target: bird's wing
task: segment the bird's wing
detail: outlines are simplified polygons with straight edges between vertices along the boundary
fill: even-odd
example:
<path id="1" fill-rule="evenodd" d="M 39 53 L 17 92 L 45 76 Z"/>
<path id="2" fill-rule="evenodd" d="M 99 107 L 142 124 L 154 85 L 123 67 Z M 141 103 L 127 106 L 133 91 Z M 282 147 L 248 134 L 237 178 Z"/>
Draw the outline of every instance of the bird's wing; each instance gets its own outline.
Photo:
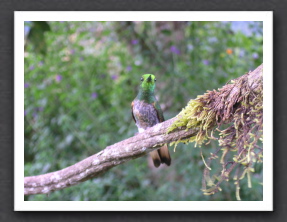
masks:
<path id="1" fill-rule="evenodd" d="M 133 114 L 133 112 L 134 100 L 131 104 L 131 113 L 134 120 L 136 122 L 135 118 Z"/>
<path id="2" fill-rule="evenodd" d="M 157 113 L 157 114 L 159 121 L 160 122 L 164 122 L 165 120 L 163 114 L 163 113 L 159 104 L 156 100 L 153 104 L 154 107 Z"/>
<path id="3" fill-rule="evenodd" d="M 171 162 L 171 159 L 167 145 L 165 143 L 165 145 L 158 149 L 157 151 L 159 158 L 160 156 L 160 161 L 161 163 L 165 163 L 168 166 L 170 166 Z M 163 113 L 159 104 L 156 100 L 153 104 L 154 107 L 157 113 L 157 114 L 159 121 L 160 122 L 164 122 L 164 118 Z M 152 156 L 155 167 L 157 167 L 161 164 L 158 164 L 158 159 L 154 159 L 155 154 L 153 155 Z M 153 150 L 151 153 L 153 152 L 156 153 Z"/>

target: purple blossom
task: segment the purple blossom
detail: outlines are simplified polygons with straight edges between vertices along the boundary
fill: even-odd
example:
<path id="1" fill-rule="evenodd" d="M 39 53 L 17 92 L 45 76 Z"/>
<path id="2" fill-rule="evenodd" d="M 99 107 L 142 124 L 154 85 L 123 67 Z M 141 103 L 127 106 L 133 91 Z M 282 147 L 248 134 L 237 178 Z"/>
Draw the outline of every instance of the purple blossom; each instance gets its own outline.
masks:
<path id="1" fill-rule="evenodd" d="M 91 95 L 92 100 L 93 99 L 96 99 L 98 96 L 99 95 L 95 92 L 94 91 Z"/>
<path id="2" fill-rule="evenodd" d="M 24 84 L 24 88 L 27 88 L 31 85 L 29 83 L 25 82 Z"/>
<path id="3" fill-rule="evenodd" d="M 35 66 L 34 68 L 34 65 L 31 65 L 29 68 L 29 70 L 34 70 Z"/>
<path id="4" fill-rule="evenodd" d="M 175 46 L 174 45 L 170 47 L 170 51 L 175 54 L 179 55 L 180 54 L 180 50 Z"/>
<path id="5" fill-rule="evenodd" d="M 73 50 L 72 48 L 70 51 L 70 54 L 74 54 L 75 52 L 74 48 Z"/>
<path id="6" fill-rule="evenodd" d="M 27 114 L 27 111 L 25 109 L 24 111 L 24 116 L 28 115 Z"/>
<path id="7" fill-rule="evenodd" d="M 38 107 L 35 109 L 39 112 L 41 112 L 45 109 L 42 107 Z"/>
<path id="8" fill-rule="evenodd" d="M 205 65 L 209 65 L 209 60 L 203 60 L 203 64 Z"/>
<path id="9" fill-rule="evenodd" d="M 187 49 L 190 51 L 194 49 L 192 48 L 194 48 L 192 44 L 188 44 L 187 47 Z"/>
<path id="10" fill-rule="evenodd" d="M 254 59 L 258 59 L 259 57 L 258 53 L 253 53 L 252 56 Z"/>
<path id="11" fill-rule="evenodd" d="M 113 75 L 111 76 L 112 80 L 117 80 L 119 76 L 115 74 L 116 75 Z"/>
<path id="12" fill-rule="evenodd" d="M 132 67 L 131 66 L 127 66 L 126 69 L 128 72 L 132 70 Z"/>
<path id="13" fill-rule="evenodd" d="M 135 39 L 130 42 L 132 43 L 130 44 L 135 45 L 139 43 L 139 40 Z"/>
<path id="14" fill-rule="evenodd" d="M 62 80 L 62 76 L 60 75 L 56 75 L 55 78 L 56 82 L 60 82 Z"/>
<path id="15" fill-rule="evenodd" d="M 82 57 L 81 56 L 79 60 L 82 61 L 85 59 Z"/>
<path id="16" fill-rule="evenodd" d="M 42 61 L 41 60 L 38 64 L 39 66 L 43 66 L 44 62 Z"/>
<path id="17" fill-rule="evenodd" d="M 241 49 L 239 53 L 239 57 L 241 57 L 241 58 L 245 56 L 245 52 L 244 49 Z"/>

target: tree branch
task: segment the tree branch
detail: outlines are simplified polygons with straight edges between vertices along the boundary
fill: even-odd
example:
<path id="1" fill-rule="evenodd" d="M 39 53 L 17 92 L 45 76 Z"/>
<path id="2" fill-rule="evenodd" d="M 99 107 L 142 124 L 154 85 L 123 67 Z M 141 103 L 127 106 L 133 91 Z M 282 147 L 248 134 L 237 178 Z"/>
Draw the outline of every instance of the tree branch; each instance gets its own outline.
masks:
<path id="1" fill-rule="evenodd" d="M 167 129 L 173 122 L 175 118 L 172 118 L 153 127 L 135 136 L 107 147 L 102 151 L 83 160 L 73 165 L 58 171 L 36 176 L 24 177 L 24 193 L 25 195 L 49 193 L 49 192 L 62 189 L 79 183 L 98 176 L 113 167 L 128 161 L 142 156 L 156 149 L 166 143 L 169 143 L 181 139 L 187 138 L 196 135 L 198 129 L 194 129 L 186 131 L 185 129 L 176 130 L 166 135 Z"/>

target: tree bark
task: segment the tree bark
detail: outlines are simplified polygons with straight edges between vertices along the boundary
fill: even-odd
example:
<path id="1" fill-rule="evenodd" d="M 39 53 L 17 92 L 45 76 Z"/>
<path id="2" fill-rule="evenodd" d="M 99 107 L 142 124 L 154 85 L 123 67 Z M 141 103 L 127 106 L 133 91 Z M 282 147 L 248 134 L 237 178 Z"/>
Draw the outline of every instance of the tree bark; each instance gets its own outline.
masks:
<path id="1" fill-rule="evenodd" d="M 165 144 L 195 136 L 199 130 L 198 128 L 191 128 L 187 130 L 185 127 L 178 128 L 167 134 L 167 130 L 178 117 L 175 117 L 171 119 L 156 125 L 135 136 L 107 147 L 102 151 L 83 160 L 73 165 L 58 171 L 46 174 L 36 176 L 24 177 L 24 194 L 26 195 L 50 193 L 50 192 L 68 187 L 98 176 L 115 166 L 122 164 L 128 161 L 142 156 L 160 147 Z M 257 81 L 263 78 L 263 64 L 253 71 L 244 75 L 251 89 L 256 90 L 258 84 L 262 84 L 264 81 Z M 235 83 L 233 90 L 238 90 Z M 232 91 L 229 95 L 232 96 Z"/>
<path id="2" fill-rule="evenodd" d="M 24 177 L 24 193 L 25 195 L 49 193 L 49 192 L 62 189 L 79 183 L 100 175 L 113 167 L 128 161 L 142 156 L 162 146 L 163 144 L 175 141 L 181 138 L 184 139 L 196 135 L 197 129 L 192 129 L 187 131 L 184 129 L 176 130 L 170 134 L 166 134 L 168 128 L 176 118 L 172 118 L 149 129 L 130 138 L 107 147 L 102 151 L 83 160 L 73 165 L 58 171 L 36 176 Z"/>

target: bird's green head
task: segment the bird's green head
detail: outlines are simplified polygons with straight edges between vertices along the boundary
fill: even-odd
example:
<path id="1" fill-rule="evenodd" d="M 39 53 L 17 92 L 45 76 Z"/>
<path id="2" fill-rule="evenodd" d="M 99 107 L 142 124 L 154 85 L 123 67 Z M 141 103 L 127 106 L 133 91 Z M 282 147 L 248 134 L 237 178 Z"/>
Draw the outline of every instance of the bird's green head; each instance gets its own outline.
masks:
<path id="1" fill-rule="evenodd" d="M 139 87 L 145 91 L 148 90 L 149 92 L 149 90 L 153 91 L 155 87 L 156 78 L 155 77 L 153 74 L 144 74 L 141 78 L 142 84 L 141 82 L 141 87 Z"/>

